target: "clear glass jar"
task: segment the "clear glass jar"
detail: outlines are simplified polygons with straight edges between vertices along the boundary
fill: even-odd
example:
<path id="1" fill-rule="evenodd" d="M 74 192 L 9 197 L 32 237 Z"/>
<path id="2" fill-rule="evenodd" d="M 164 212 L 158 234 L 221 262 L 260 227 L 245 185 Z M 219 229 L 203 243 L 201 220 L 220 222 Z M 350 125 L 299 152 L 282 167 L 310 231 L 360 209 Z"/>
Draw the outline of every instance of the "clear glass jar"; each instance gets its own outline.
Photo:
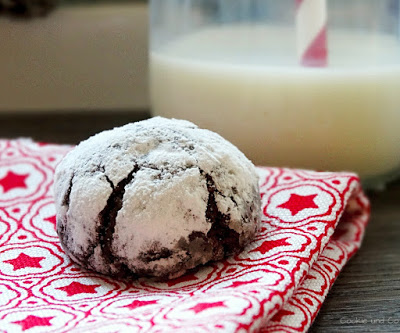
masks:
<path id="1" fill-rule="evenodd" d="M 399 0 L 327 0 L 327 65 L 322 67 L 303 66 L 299 60 L 296 21 L 299 10 L 294 0 L 150 0 L 151 21 L 150 79 L 152 111 L 153 115 L 186 119 L 217 132 L 236 145 L 256 164 L 336 171 L 354 171 L 360 175 L 366 187 L 378 188 L 400 173 L 400 86 Z"/>

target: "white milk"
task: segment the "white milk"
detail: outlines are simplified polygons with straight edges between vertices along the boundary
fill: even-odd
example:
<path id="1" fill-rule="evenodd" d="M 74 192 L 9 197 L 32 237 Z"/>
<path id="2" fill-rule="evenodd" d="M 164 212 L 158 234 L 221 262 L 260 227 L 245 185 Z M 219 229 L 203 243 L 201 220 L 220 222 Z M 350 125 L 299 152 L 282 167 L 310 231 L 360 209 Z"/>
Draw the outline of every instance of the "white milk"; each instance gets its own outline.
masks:
<path id="1" fill-rule="evenodd" d="M 256 164 L 308 168 L 323 170 L 352 170 L 357 172 L 365 179 L 390 173 L 400 168 L 400 64 L 400 49 L 396 41 L 387 36 L 350 35 L 346 33 L 330 32 L 329 39 L 331 49 L 329 69 L 300 68 L 296 65 L 294 31 L 264 27 L 242 27 L 208 29 L 175 41 L 151 53 L 151 85 L 153 114 L 190 120 L 201 126 L 216 131 L 236 145 Z M 251 29 L 254 40 L 240 39 L 240 34 L 247 34 L 246 30 Z"/>

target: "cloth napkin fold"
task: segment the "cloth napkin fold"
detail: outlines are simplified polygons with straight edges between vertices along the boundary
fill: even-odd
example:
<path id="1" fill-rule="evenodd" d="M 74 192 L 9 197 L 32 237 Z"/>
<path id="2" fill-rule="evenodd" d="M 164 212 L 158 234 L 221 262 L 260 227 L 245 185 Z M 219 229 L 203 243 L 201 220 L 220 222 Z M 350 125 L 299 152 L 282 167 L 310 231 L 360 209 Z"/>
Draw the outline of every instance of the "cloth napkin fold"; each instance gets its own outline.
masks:
<path id="1" fill-rule="evenodd" d="M 144 279 L 132 282 L 114 279 L 81 269 L 70 261 L 61 248 L 55 229 L 55 210 L 52 192 L 53 176 L 56 165 L 72 147 L 39 143 L 26 139 L 0 141 L 0 332 L 245 332 L 250 331 L 273 332 L 305 332 L 309 328 L 339 272 L 360 245 L 369 216 L 369 203 L 362 191 L 357 176 L 350 173 L 323 173 L 310 171 L 259 167 L 263 215 L 262 227 L 254 241 L 240 254 L 222 261 L 209 264 L 187 275 L 162 283 Z"/>

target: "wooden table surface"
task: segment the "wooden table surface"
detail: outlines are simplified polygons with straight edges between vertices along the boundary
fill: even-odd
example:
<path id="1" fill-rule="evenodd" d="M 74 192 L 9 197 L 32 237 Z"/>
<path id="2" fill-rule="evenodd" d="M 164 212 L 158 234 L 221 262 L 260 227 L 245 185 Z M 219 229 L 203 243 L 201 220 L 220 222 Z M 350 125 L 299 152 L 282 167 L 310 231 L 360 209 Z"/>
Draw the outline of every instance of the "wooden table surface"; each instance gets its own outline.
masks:
<path id="1" fill-rule="evenodd" d="M 337 279 L 311 329 L 310 332 L 400 332 L 400 180 L 389 185 L 385 191 L 377 193 L 368 193 L 372 206 L 372 216 L 361 249 L 345 267 Z M 49 142 L 74 144 L 99 131 L 149 117 L 149 112 L 127 111 L 101 112 L 92 111 L 78 112 L 55 112 L 50 114 L 26 113 L 0 113 L 0 138 L 31 137 L 35 140 Z"/>

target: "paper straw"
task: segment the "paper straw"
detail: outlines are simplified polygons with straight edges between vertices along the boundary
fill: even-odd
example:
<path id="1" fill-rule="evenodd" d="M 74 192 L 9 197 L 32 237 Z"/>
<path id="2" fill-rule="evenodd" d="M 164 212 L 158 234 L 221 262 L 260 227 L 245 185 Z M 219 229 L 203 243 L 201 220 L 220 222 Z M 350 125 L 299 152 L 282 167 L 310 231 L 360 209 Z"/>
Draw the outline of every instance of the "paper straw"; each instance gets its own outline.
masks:
<path id="1" fill-rule="evenodd" d="M 323 67 L 327 65 L 328 54 L 327 53 L 327 11 L 326 0 L 296 0 L 297 4 L 296 20 L 297 40 L 297 50 L 299 62 L 304 66 L 319 67 Z"/>

